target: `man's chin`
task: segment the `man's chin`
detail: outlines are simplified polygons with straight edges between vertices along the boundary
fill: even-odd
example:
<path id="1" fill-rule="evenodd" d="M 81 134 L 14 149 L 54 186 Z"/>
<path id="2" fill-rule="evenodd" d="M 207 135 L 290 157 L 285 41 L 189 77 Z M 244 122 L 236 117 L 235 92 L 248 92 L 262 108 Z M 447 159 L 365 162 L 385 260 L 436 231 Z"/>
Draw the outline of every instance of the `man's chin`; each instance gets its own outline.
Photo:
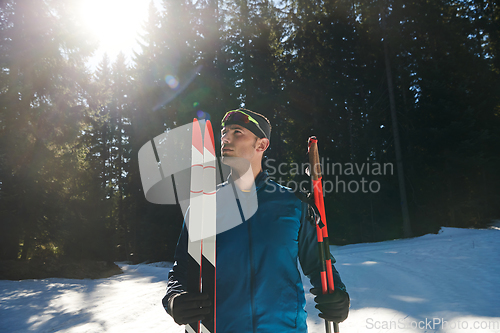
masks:
<path id="1" fill-rule="evenodd" d="M 234 157 L 232 157 L 227 153 L 222 153 L 221 156 L 221 162 L 225 164 L 230 163 L 231 159 L 234 159 Z"/>
<path id="2" fill-rule="evenodd" d="M 222 155 L 221 157 L 221 161 L 223 164 L 228 165 L 228 156 Z"/>
<path id="3" fill-rule="evenodd" d="M 250 163 L 247 159 L 240 157 L 230 156 L 227 154 L 223 154 L 221 160 L 222 163 L 231 167 L 241 169 L 241 168 L 245 169 L 249 167 L 250 167 Z"/>

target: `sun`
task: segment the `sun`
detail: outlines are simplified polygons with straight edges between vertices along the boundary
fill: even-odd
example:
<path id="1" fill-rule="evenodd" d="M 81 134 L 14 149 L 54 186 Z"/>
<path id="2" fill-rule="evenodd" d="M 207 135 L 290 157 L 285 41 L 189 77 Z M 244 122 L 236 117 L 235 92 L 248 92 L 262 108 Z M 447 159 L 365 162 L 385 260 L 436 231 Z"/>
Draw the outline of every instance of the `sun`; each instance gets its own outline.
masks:
<path id="1" fill-rule="evenodd" d="M 143 0 L 80 0 L 79 7 L 80 14 L 87 30 L 99 40 L 99 49 L 102 53 L 106 52 L 112 59 L 121 51 L 128 54 L 136 44 L 142 29 L 143 23 L 147 20 L 149 1 Z"/>

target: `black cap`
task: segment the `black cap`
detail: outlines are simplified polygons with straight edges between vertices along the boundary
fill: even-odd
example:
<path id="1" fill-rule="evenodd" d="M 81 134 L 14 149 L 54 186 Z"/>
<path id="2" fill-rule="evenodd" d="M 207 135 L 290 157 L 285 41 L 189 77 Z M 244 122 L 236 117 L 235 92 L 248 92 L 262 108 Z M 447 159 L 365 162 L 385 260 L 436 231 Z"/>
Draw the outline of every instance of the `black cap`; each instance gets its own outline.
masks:
<path id="1" fill-rule="evenodd" d="M 236 124 L 241 126 L 249 130 L 253 133 L 260 138 L 266 138 L 270 140 L 271 132 L 271 125 L 268 119 L 263 115 L 250 110 L 240 108 L 232 111 L 228 111 L 222 120 L 221 125 L 224 126 L 231 124 Z M 236 115 L 238 113 L 249 116 L 257 122 L 259 126 L 252 121 L 248 119 L 244 119 Z"/>

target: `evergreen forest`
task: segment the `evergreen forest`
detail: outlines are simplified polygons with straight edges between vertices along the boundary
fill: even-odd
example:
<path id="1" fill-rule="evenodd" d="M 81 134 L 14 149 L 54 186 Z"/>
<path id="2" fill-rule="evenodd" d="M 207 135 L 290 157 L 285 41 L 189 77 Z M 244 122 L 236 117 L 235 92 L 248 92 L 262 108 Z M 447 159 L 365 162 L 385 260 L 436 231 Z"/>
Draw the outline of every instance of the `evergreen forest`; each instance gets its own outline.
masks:
<path id="1" fill-rule="evenodd" d="M 107 261 L 128 260 L 134 262 L 172 260 L 183 220 L 180 206 L 151 204 L 145 199 L 139 170 L 138 151 L 148 140 L 199 118 L 213 121 L 217 143 L 220 119 L 227 111 L 242 107 L 264 114 L 272 123 L 273 131 L 265 165 L 276 180 L 291 187 L 307 178 L 302 167 L 307 160 L 307 139 L 315 134 L 323 160 L 326 214 L 332 243 L 339 245 L 411 237 L 438 231 L 440 227 L 481 228 L 500 216 L 500 12 L 499 0 L 161 0 L 161 7 L 151 3 L 138 50 L 129 59 L 122 53 L 113 59 L 105 55 L 94 69 L 87 64 L 97 47 L 95 39 L 84 33 L 72 0 L 1 0 L 0 5 L 0 261 L 52 257 Z"/>

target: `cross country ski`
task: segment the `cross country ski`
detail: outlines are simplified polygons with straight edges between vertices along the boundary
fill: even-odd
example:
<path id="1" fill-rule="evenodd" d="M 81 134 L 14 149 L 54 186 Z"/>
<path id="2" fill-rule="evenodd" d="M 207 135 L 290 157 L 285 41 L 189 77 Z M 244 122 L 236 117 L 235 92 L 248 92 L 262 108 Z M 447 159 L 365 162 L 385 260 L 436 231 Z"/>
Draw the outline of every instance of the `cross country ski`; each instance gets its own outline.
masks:
<path id="1" fill-rule="evenodd" d="M 191 168 L 190 200 L 189 223 L 188 227 L 189 233 L 188 252 L 190 256 L 188 264 L 188 287 L 190 291 L 199 293 L 203 292 L 208 294 L 213 304 L 213 319 L 187 324 L 186 333 L 216 333 L 216 284 L 215 280 L 216 274 L 216 159 L 213 133 L 210 121 L 206 122 L 203 136 L 198 120 L 194 118 L 192 129 Z"/>

